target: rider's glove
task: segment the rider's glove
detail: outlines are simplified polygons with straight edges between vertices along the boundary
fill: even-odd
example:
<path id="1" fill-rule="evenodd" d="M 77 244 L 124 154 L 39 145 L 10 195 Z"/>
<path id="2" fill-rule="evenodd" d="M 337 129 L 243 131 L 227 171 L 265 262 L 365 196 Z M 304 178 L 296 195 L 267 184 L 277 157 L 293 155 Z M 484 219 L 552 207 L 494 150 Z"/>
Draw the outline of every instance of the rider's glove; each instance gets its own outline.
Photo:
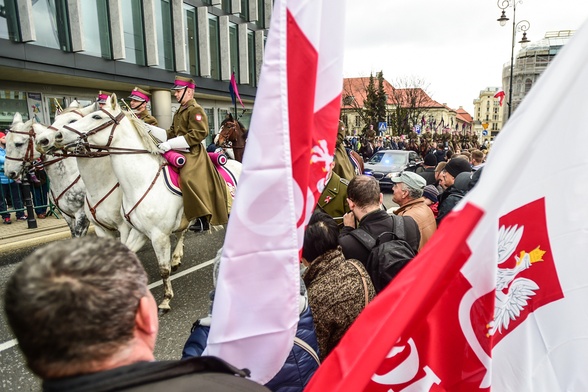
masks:
<path id="1" fill-rule="evenodd" d="M 159 144 L 158 147 L 161 151 L 166 152 L 170 150 L 171 150 L 172 147 L 171 147 L 170 143 L 166 141 Z"/>

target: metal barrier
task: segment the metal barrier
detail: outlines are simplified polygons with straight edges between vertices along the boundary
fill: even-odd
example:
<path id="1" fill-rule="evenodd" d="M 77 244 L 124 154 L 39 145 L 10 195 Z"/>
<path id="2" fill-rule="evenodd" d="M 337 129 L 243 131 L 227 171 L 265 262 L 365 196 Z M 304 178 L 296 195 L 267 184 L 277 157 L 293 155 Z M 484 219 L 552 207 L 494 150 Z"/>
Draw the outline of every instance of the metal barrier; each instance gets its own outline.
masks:
<path id="1" fill-rule="evenodd" d="M 22 184 L 13 181 L 6 184 L 1 184 L 0 189 L 0 214 L 3 223 L 7 223 L 5 219 L 16 220 L 27 220 L 27 209 L 25 203 L 26 197 L 23 193 L 24 188 Z M 60 218 L 55 207 L 50 201 L 48 196 L 49 184 L 49 180 L 43 183 L 39 183 L 33 182 L 30 186 L 30 192 L 29 196 L 32 200 L 34 214 L 38 218 L 42 219 L 50 215 Z"/>

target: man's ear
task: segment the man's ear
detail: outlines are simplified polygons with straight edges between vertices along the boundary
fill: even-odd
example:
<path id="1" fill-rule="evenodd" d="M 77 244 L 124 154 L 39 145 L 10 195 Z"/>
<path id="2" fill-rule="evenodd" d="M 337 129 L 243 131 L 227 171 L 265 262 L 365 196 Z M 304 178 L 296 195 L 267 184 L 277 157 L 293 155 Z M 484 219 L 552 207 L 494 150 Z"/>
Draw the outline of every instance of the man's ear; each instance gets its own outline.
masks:
<path id="1" fill-rule="evenodd" d="M 383 202 L 383 195 L 381 192 L 379 195 L 379 204 L 381 204 L 382 206 Z"/>
<path id="2" fill-rule="evenodd" d="M 351 199 L 347 198 L 346 199 L 349 206 L 350 210 L 353 210 L 355 206 L 355 204 Z"/>
<path id="3" fill-rule="evenodd" d="M 156 335 L 158 331 L 158 322 L 157 307 L 153 298 L 154 297 L 145 296 L 140 299 L 138 308 L 136 313 L 135 322 L 135 327 L 139 330 L 145 334 L 150 335 Z"/>

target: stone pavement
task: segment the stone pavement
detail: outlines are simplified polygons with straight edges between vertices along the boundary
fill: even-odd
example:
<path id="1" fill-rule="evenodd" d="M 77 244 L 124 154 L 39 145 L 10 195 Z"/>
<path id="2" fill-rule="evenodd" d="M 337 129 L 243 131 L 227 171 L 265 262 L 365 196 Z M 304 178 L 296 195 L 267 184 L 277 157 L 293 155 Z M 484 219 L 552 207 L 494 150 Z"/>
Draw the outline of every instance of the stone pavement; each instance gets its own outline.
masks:
<path id="1" fill-rule="evenodd" d="M 45 243 L 63 239 L 70 238 L 71 234 L 65 220 L 51 215 L 44 219 L 36 219 L 37 228 L 29 228 L 28 221 L 17 221 L 14 214 L 12 214 L 12 224 L 6 224 L 0 223 L 0 255 L 20 248 L 39 245 Z M 88 233 L 93 232 L 93 226 L 90 226 Z"/>

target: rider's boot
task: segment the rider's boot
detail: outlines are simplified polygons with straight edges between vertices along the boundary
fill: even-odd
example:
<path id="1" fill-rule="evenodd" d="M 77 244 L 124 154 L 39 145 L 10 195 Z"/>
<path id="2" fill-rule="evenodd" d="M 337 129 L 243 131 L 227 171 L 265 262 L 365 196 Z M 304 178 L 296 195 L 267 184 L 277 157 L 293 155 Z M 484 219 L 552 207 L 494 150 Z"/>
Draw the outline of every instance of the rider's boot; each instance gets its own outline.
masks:
<path id="1" fill-rule="evenodd" d="M 201 232 L 209 230 L 209 224 L 208 220 L 204 217 L 199 217 L 201 218 L 197 218 L 191 226 L 189 226 L 189 230 L 196 232 Z"/>

